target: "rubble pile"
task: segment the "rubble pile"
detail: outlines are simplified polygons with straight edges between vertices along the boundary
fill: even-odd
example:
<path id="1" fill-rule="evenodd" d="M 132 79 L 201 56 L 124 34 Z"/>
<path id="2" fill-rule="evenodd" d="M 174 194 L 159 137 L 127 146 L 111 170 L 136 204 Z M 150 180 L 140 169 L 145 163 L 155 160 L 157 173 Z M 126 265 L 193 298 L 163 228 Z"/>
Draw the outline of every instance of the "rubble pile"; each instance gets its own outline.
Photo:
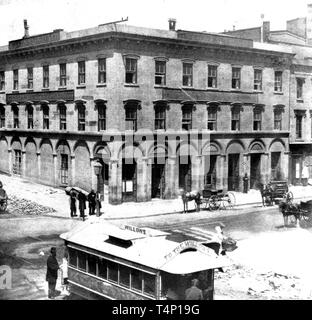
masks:
<path id="1" fill-rule="evenodd" d="M 275 300 L 310 299 L 312 298 L 310 289 L 305 287 L 303 282 L 297 277 L 290 275 L 285 275 L 269 272 L 260 274 L 250 268 L 243 266 L 236 266 L 227 267 L 224 273 L 220 272 L 216 272 L 216 281 L 218 281 L 219 290 L 222 295 L 228 296 L 233 298 L 237 298 L 237 293 L 240 292 L 242 297 L 247 299 L 260 300 Z"/>
<path id="2" fill-rule="evenodd" d="M 11 195 L 8 201 L 7 213 L 11 213 L 25 215 L 42 215 L 52 213 L 57 211 L 49 207 L 43 206 L 31 201 Z"/>

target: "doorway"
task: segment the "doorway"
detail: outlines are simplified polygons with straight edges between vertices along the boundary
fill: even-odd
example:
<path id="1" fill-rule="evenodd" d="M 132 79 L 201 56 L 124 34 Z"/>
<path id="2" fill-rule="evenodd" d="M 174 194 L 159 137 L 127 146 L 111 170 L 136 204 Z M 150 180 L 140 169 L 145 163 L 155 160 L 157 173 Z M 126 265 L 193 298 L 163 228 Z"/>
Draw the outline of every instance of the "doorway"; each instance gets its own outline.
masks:
<path id="1" fill-rule="evenodd" d="M 165 166 L 164 162 L 160 162 L 162 164 L 156 163 L 157 159 L 154 159 L 154 163 L 152 166 L 152 191 L 151 189 L 152 194 L 152 198 L 159 198 L 163 199 L 164 198 L 165 184 Z"/>
<path id="2" fill-rule="evenodd" d="M 125 159 L 123 159 L 122 168 L 122 198 L 123 202 L 136 201 L 137 189 L 137 165 L 134 159 L 132 159 L 132 163 L 126 163 Z"/>
<path id="3" fill-rule="evenodd" d="M 272 152 L 271 155 L 271 180 L 276 181 L 282 180 L 281 179 L 282 177 L 281 172 L 281 168 L 280 164 L 281 160 L 281 152 Z"/>
<path id="4" fill-rule="evenodd" d="M 215 155 L 205 156 L 205 177 L 204 182 L 205 186 L 207 186 L 212 189 L 216 189 L 216 175 L 217 177 L 216 170 L 217 156 Z"/>
<path id="5" fill-rule="evenodd" d="M 182 157 L 180 157 L 179 160 L 179 187 L 180 189 L 184 189 L 185 191 L 190 192 L 191 191 L 192 183 L 191 162 L 191 158 L 189 157 L 184 157 L 182 162 Z"/>
<path id="6" fill-rule="evenodd" d="M 230 154 L 228 155 L 229 159 L 228 164 L 228 190 L 231 191 L 239 191 L 239 160 L 240 154 L 238 153 L 236 154 Z"/>
<path id="7" fill-rule="evenodd" d="M 260 182 L 261 168 L 261 154 L 254 153 L 256 154 L 250 154 L 250 189 L 258 189 L 258 183 Z"/>

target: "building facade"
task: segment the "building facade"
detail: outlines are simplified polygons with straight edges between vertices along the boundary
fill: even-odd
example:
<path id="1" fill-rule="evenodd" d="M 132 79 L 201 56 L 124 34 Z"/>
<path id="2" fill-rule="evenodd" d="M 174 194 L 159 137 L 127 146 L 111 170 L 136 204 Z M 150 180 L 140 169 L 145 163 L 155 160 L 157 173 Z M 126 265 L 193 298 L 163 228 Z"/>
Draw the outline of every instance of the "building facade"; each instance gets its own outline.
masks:
<path id="1" fill-rule="evenodd" d="M 63 187 L 73 184 L 87 190 L 99 187 L 101 194 L 113 204 L 129 201 L 147 201 L 153 198 L 176 198 L 180 189 L 200 190 L 207 186 L 218 189 L 242 191 L 245 172 L 250 178 L 250 188 L 257 188 L 259 182 L 265 183 L 272 179 L 288 179 L 289 155 L 289 111 L 292 51 L 287 48 L 224 35 L 175 30 L 175 21 L 170 21 L 170 30 L 157 30 L 114 24 L 69 33 L 59 30 L 36 36 L 29 36 L 10 42 L 8 46 L 0 49 L 0 171 L 21 176 L 44 184 Z M 97 161 L 103 164 L 98 181 L 94 171 L 94 165 Z"/>

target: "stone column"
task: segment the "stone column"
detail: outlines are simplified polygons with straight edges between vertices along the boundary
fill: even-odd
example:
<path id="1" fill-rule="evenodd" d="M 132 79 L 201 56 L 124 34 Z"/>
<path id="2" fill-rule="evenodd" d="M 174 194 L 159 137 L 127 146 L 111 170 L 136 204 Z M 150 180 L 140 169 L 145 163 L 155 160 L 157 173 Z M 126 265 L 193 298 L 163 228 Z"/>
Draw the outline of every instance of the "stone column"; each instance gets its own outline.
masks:
<path id="1" fill-rule="evenodd" d="M 220 157 L 220 162 L 221 170 L 219 171 L 223 172 L 222 179 L 222 186 L 225 192 L 226 191 L 228 190 L 228 156 L 225 154 L 221 154 Z"/>
<path id="2" fill-rule="evenodd" d="M 24 177 L 26 176 L 26 150 L 23 149 L 21 152 L 21 158 L 22 156 L 21 162 L 22 160 L 21 176 Z"/>
<path id="3" fill-rule="evenodd" d="M 146 181 L 143 167 L 144 165 L 142 159 L 137 159 L 136 163 L 137 167 L 136 189 L 136 201 L 139 202 L 143 202 L 145 197 L 144 192 L 144 187 L 146 183 Z"/>
<path id="4" fill-rule="evenodd" d="M 168 156 L 167 158 L 165 172 L 165 198 L 167 199 L 171 199 L 176 197 L 177 196 L 176 183 L 176 179 L 178 178 L 176 174 L 176 156 Z"/>
<path id="5" fill-rule="evenodd" d="M 122 159 L 113 159 L 109 161 L 110 178 L 109 183 L 109 203 L 112 204 L 118 204 L 122 203 Z"/>
<path id="6" fill-rule="evenodd" d="M 145 184 L 144 188 L 145 200 L 145 201 L 149 201 L 151 200 L 151 196 L 152 172 L 152 158 L 147 158 L 147 157 L 142 159 L 143 161 L 143 172 Z"/>
<path id="7" fill-rule="evenodd" d="M 191 190 L 200 190 L 200 180 L 201 162 L 201 156 L 192 156 L 191 159 L 191 168 L 192 182 L 192 186 Z"/>
<path id="8" fill-rule="evenodd" d="M 76 181 L 75 180 L 75 154 L 71 154 L 70 156 L 71 162 L 71 177 L 72 185 L 74 186 Z"/>
<path id="9" fill-rule="evenodd" d="M 12 158 L 12 149 L 8 149 L 8 156 L 9 172 L 11 176 L 13 173 Z"/>
<path id="10" fill-rule="evenodd" d="M 54 171 L 54 186 L 57 186 L 58 184 L 58 177 L 57 162 L 57 154 L 55 153 L 53 153 L 53 157 Z"/>
<path id="11" fill-rule="evenodd" d="M 224 155 L 219 155 L 217 156 L 216 165 L 216 177 L 217 175 L 216 182 L 216 188 L 224 190 L 226 188 L 226 184 L 225 177 L 227 176 L 225 173 L 226 169 L 224 163 L 225 165 L 225 160 L 226 156 Z"/>
<path id="12" fill-rule="evenodd" d="M 266 184 L 269 182 L 269 178 L 270 174 L 269 169 L 270 168 L 269 163 L 269 153 L 265 153 L 261 154 L 261 160 L 260 175 L 260 179 L 261 183 Z"/>
<path id="13" fill-rule="evenodd" d="M 281 153 L 281 167 L 282 179 L 288 181 L 289 175 L 289 159 L 290 153 L 291 152 L 287 151 L 283 153 Z"/>
<path id="14" fill-rule="evenodd" d="M 38 176 L 38 180 L 40 180 L 41 172 L 41 156 L 40 152 L 36 152 L 37 156 L 37 164 Z"/>
<path id="15" fill-rule="evenodd" d="M 94 168 L 94 163 L 96 162 L 95 159 L 90 157 L 91 173 L 91 183 L 92 189 L 94 189 L 97 193 L 97 176 L 95 175 Z M 106 200 L 105 198 L 104 200 Z"/>

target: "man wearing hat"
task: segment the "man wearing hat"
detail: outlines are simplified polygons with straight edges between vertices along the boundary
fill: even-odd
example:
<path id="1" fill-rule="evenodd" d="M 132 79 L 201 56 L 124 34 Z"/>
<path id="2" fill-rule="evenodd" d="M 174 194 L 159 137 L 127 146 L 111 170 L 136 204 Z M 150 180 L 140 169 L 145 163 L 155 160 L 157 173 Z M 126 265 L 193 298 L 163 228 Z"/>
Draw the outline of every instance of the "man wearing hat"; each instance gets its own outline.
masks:
<path id="1" fill-rule="evenodd" d="M 54 299 L 56 295 L 55 290 L 58 273 L 59 265 L 56 258 L 56 249 L 57 248 L 53 247 L 50 249 L 50 253 L 51 253 L 47 260 L 47 267 L 46 280 L 48 283 L 49 289 L 48 296 L 50 299 Z"/>

